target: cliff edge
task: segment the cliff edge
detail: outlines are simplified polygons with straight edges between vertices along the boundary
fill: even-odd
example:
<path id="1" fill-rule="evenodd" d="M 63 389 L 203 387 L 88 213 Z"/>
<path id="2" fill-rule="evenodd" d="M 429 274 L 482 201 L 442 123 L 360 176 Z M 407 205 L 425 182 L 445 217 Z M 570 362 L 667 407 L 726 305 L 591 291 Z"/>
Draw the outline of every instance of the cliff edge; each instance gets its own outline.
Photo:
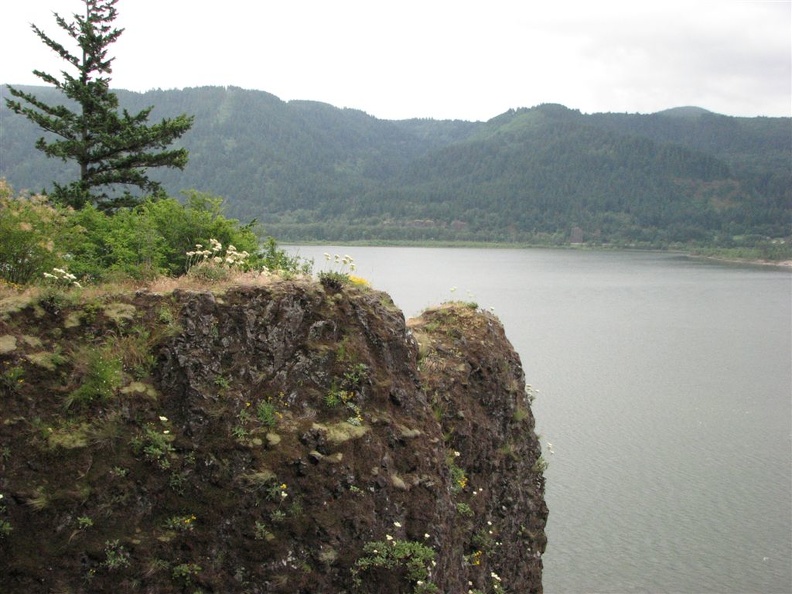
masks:
<path id="1" fill-rule="evenodd" d="M 543 465 L 520 361 L 496 317 L 459 302 L 432 308 L 408 323 L 386 294 L 350 284 L 334 286 L 298 279 L 211 289 L 142 290 L 126 293 L 49 290 L 33 297 L 12 296 L 0 301 L 0 592 L 347 592 L 386 593 L 541 592 L 542 554 L 546 543 Z"/>

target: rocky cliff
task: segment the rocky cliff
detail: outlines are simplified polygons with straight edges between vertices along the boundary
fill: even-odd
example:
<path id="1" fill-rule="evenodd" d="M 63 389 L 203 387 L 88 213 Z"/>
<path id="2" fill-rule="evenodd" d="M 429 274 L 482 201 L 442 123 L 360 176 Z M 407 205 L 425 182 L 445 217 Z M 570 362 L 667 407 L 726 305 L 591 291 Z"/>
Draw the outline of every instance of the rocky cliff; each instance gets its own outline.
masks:
<path id="1" fill-rule="evenodd" d="M 29 296 L 5 293 L 0 313 L 0 592 L 372 592 L 540 592 L 545 520 L 543 465 L 521 364 L 498 319 L 467 304 L 445 304 L 407 322 L 386 294 L 350 284 L 324 285 L 310 280 L 273 281 L 225 288 L 128 292 L 51 291 Z"/>

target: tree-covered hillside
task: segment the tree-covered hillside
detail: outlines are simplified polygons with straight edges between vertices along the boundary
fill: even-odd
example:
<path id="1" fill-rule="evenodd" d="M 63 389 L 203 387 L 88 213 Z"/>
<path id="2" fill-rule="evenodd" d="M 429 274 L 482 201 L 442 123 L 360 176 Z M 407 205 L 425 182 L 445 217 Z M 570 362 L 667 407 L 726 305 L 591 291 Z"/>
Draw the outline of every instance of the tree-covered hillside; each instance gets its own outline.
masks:
<path id="1" fill-rule="evenodd" d="M 420 120 L 382 121 L 362 112 L 309 101 L 284 102 L 269 93 L 231 88 L 212 87 L 140 94 L 118 91 L 121 106 L 134 110 L 156 105 L 151 120 L 186 113 L 196 116 L 194 128 L 180 141 L 191 153 L 186 170 L 156 174 L 172 194 L 193 187 L 226 197 L 228 214 L 244 219 L 256 218 L 280 240 L 456 240 L 565 242 L 578 240 L 662 247 L 679 242 L 726 246 L 789 236 L 792 208 L 792 118 L 732 118 L 697 108 L 681 108 L 655 114 L 584 114 L 554 104 L 510 111 L 485 122 Z M 17 189 L 41 190 L 75 175 L 65 163 L 44 158 L 33 147 L 39 132 L 24 119 L 0 107 L 0 173 Z M 56 102 L 49 89 L 34 88 L 37 94 Z"/>

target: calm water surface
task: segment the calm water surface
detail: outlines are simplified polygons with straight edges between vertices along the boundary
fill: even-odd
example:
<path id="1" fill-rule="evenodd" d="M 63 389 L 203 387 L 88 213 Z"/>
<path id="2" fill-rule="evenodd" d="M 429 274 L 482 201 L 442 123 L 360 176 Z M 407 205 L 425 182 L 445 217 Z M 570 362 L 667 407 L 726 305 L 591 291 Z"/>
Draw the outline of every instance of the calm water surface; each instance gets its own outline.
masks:
<path id="1" fill-rule="evenodd" d="M 323 252 L 353 255 L 359 275 L 370 279 L 374 287 L 388 292 L 409 318 L 431 305 L 451 299 L 472 300 L 499 316 L 522 359 L 528 382 L 540 391 L 533 409 L 548 461 L 546 496 L 550 510 L 544 580 L 547 593 L 578 592 L 792 593 L 792 271 L 702 262 L 668 254 L 524 250 L 328 247 L 290 247 L 291 251 L 315 259 L 317 271 L 325 266 Z"/>

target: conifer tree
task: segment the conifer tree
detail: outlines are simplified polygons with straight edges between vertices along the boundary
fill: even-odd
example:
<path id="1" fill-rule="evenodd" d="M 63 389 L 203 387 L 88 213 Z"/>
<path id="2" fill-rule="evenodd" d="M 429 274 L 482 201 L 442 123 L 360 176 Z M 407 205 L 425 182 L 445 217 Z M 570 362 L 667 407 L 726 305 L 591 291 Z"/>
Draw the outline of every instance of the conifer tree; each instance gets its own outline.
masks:
<path id="1" fill-rule="evenodd" d="M 64 60 L 75 73 L 63 71 L 61 79 L 39 70 L 32 71 L 36 76 L 60 90 L 70 101 L 69 105 L 50 105 L 41 101 L 33 94 L 9 86 L 12 96 L 21 100 L 5 99 L 11 110 L 26 117 L 50 134 L 48 138 L 40 137 L 35 146 L 48 156 L 76 162 L 79 166 L 79 179 L 65 186 L 55 183 L 51 196 L 52 200 L 77 208 L 92 203 L 105 210 L 134 205 L 142 200 L 129 191 L 135 188 L 156 196 L 164 193 L 160 184 L 147 178 L 147 168 L 168 167 L 183 169 L 188 159 L 187 149 L 165 149 L 192 127 L 193 117 L 184 114 L 152 125 L 147 124 L 153 106 L 132 115 L 125 109 L 120 112 L 117 96 L 109 89 L 113 58 L 107 58 L 108 46 L 117 40 L 124 30 L 111 27 L 117 15 L 115 5 L 119 0 L 83 0 L 86 9 L 85 16 L 76 14 L 72 23 L 54 13 L 56 22 L 78 46 L 73 51 L 47 35 L 33 23 L 32 29 L 41 40 Z"/>

